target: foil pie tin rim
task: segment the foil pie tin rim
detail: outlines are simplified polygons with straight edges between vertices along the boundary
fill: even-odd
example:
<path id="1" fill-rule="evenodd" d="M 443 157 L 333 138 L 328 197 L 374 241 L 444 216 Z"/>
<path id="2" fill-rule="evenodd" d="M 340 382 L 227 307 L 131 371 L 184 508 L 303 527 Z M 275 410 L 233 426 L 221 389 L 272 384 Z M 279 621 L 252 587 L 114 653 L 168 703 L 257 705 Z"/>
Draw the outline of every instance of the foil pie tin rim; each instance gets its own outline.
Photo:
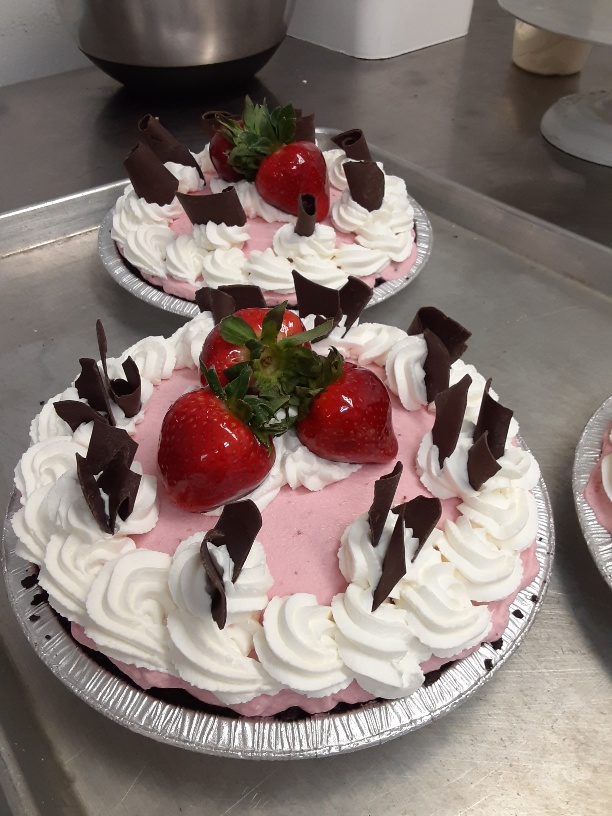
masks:
<path id="1" fill-rule="evenodd" d="M 612 536 L 598 521 L 595 513 L 586 500 L 584 493 L 590 477 L 600 458 L 602 450 L 602 441 L 605 433 L 612 420 L 612 396 L 610 396 L 595 412 L 586 425 L 582 433 L 576 449 L 573 467 L 572 482 L 574 501 L 580 525 L 588 548 L 600 572 L 608 585 L 612 588 Z"/>
<path id="2" fill-rule="evenodd" d="M 105 217 L 99 229 L 97 246 L 98 254 L 105 269 L 116 283 L 136 297 L 166 311 L 190 318 L 199 314 L 199 309 L 195 303 L 169 294 L 148 283 L 127 265 L 110 234 L 114 208 L 112 208 Z M 385 282 L 374 288 L 372 296 L 366 308 L 379 304 L 397 294 L 417 278 L 431 255 L 433 240 L 433 233 L 430 221 L 424 209 L 415 199 L 407 195 L 414 211 L 414 218 L 416 257 L 409 274 L 399 279 Z M 327 142 L 336 131 L 321 128 L 316 130 L 318 142 Z M 374 159 L 376 157 L 376 149 L 370 145 Z"/>
<path id="3" fill-rule="evenodd" d="M 518 647 L 529 630 L 540 607 L 549 581 L 554 551 L 554 530 L 551 504 L 544 481 L 540 480 L 533 492 L 538 512 L 536 552 L 540 570 L 533 582 L 519 593 L 511 605 L 508 626 L 504 632 L 501 648 L 495 649 L 490 643 L 482 644 L 477 651 L 446 669 L 432 683 L 425 685 L 406 698 L 371 703 L 345 712 L 316 715 L 289 722 L 272 718 L 232 718 L 158 700 L 102 667 L 74 641 L 46 600 L 33 606 L 33 598 L 40 590 L 38 585 L 24 587 L 22 581 L 35 574 L 37 569 L 14 553 L 16 538 L 9 519 L 20 506 L 18 491 L 13 492 L 5 518 L 3 540 L 3 570 L 11 606 L 28 641 L 46 665 L 64 685 L 98 712 L 135 732 L 168 744 L 207 754 L 246 759 L 295 759 L 320 757 L 346 753 L 385 742 L 415 730 L 454 710 L 488 681 Z"/>

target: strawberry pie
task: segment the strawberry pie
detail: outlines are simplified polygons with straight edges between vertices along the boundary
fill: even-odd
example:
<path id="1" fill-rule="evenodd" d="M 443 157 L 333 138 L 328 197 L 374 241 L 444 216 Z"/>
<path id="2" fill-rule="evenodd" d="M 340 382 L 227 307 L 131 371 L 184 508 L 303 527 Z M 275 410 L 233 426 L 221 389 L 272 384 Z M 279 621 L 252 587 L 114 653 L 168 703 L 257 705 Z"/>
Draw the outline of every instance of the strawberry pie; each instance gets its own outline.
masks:
<path id="1" fill-rule="evenodd" d="M 315 144 L 314 121 L 289 105 L 271 111 L 248 100 L 240 119 L 223 112 L 210 112 L 202 117 L 210 140 L 202 152 L 193 154 L 176 140 L 152 115 L 139 122 L 139 141 L 124 163 L 131 181 L 114 207 L 111 235 L 123 257 L 146 281 L 177 297 L 193 301 L 198 289 L 250 284 L 261 288 L 270 306 L 286 300 L 295 305 L 292 270 L 327 287 L 340 290 L 351 275 L 373 287 L 385 281 L 409 278 L 417 257 L 414 227 L 414 212 L 402 178 L 385 174 L 382 164 L 373 162 L 363 133 L 356 128 L 333 138 L 336 148 L 322 152 Z M 304 206 L 310 218 L 297 218 Z"/>
<path id="2" fill-rule="evenodd" d="M 358 313 L 369 296 L 354 277 L 340 289 L 320 290 L 296 272 L 297 311 L 264 308 L 261 294 L 239 287 L 230 293 L 207 288 L 208 308 L 169 338 L 149 337 L 113 358 L 102 325 L 97 327 L 101 361 L 83 359 L 75 383 L 46 403 L 31 425 L 31 444 L 15 470 L 22 506 L 12 518 L 20 556 L 40 566 L 38 580 L 54 609 L 71 622 L 74 638 L 108 657 L 141 688 L 181 688 L 205 703 L 228 707 L 245 716 L 270 715 L 296 705 L 308 713 L 328 711 L 338 704 L 408 696 L 423 683 L 426 674 L 503 636 L 512 599 L 538 575 L 535 540 L 538 517 L 532 491 L 540 476 L 534 457 L 514 443 L 519 426 L 482 375 L 462 359 L 470 332 L 434 308 L 422 308 L 405 329 L 360 321 Z"/>

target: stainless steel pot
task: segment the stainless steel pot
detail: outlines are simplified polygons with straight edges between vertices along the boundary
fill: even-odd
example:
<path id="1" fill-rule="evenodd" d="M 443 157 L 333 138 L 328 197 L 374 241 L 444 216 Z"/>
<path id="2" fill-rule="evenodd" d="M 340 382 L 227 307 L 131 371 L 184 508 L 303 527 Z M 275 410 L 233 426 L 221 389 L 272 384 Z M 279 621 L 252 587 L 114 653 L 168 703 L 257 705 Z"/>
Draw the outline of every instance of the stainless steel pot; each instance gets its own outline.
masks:
<path id="1" fill-rule="evenodd" d="M 129 84 L 169 77 L 168 69 L 175 78 L 192 76 L 197 83 L 205 75 L 231 79 L 236 75 L 250 76 L 267 62 L 285 37 L 295 0 L 55 0 L 61 17 L 83 53 L 110 75 Z"/>

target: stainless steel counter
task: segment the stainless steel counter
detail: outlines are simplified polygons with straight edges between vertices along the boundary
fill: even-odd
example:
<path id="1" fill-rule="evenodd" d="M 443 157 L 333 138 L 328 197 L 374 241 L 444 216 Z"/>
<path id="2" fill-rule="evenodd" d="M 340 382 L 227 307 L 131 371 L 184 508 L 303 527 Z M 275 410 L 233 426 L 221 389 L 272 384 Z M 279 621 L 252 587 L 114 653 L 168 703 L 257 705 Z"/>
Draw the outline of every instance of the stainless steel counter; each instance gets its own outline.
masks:
<path id="1" fill-rule="evenodd" d="M 345 813 L 357 816 L 492 816 L 594 816 L 607 812 L 612 798 L 612 596 L 583 542 L 572 503 L 571 472 L 574 446 L 589 416 L 611 392 L 612 307 L 609 276 L 612 254 L 414 170 L 410 190 L 430 211 L 436 237 L 431 262 L 417 281 L 394 299 L 371 310 L 371 319 L 403 326 L 420 305 L 434 303 L 466 324 L 474 333 L 467 359 L 494 377 L 496 390 L 516 409 L 523 435 L 540 462 L 552 498 L 558 534 L 556 565 L 548 596 L 530 634 L 517 653 L 475 697 L 448 716 L 407 737 L 356 754 L 287 764 L 267 764 L 201 756 L 162 745 L 120 728 L 79 701 L 50 674 L 27 645 L 0 591 L 3 650 L 0 655 L 1 782 L 10 812 L 32 816 L 166 816 L 239 814 L 258 810 L 271 816 Z M 608 238 L 610 177 L 562 166 L 536 131 L 542 109 L 568 90 L 567 81 L 528 77 L 509 66 L 512 22 L 496 7 L 477 0 L 475 24 L 469 38 L 385 62 L 365 63 L 289 40 L 253 86 L 255 92 L 317 109 L 320 124 L 341 127 L 362 125 L 371 141 L 417 163 L 582 232 Z M 114 350 L 148 334 L 173 332 L 182 321 L 130 297 L 107 277 L 95 258 L 95 234 L 83 219 L 83 234 L 1 260 L 0 364 L 4 385 L 0 497 L 7 500 L 14 464 L 27 443 L 28 424 L 42 400 L 59 391 L 74 374 L 77 355 L 96 355 L 93 322 L 102 315 Z M 121 178 L 120 158 L 134 139 L 127 129 L 148 106 L 130 99 L 97 71 L 85 70 L 0 90 L 0 139 L 5 157 L 0 212 Z M 197 142 L 196 114 L 208 104 L 237 107 L 238 100 L 216 100 L 157 109 L 186 142 Z M 590 77 L 602 76 L 610 62 L 596 54 Z M 21 237 L 6 230 L 13 251 L 29 243 L 25 229 Z M 601 198 L 597 207 L 587 189 L 587 178 Z M 45 240 L 61 235 L 54 226 Z"/>

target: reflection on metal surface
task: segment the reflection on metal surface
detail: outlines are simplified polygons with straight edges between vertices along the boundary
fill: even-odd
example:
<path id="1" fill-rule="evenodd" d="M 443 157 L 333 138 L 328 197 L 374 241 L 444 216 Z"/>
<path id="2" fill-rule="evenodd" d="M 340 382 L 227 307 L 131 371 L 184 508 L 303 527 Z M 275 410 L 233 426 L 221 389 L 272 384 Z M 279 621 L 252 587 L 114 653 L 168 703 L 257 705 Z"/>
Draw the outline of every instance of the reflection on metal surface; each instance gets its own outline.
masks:
<path id="1" fill-rule="evenodd" d="M 612 536 L 598 522 L 594 512 L 583 495 L 591 474 L 597 464 L 601 455 L 603 437 L 612 420 L 612 395 L 595 413 L 588 422 L 582 434 L 576 449 L 573 471 L 573 494 L 579 520 L 587 545 L 600 571 L 608 584 L 612 587 Z"/>
<path id="2" fill-rule="evenodd" d="M 353 751 L 384 742 L 415 730 L 453 710 L 487 682 L 519 645 L 529 629 L 542 602 L 551 571 L 554 547 L 554 532 L 550 500 L 544 483 L 542 479 L 534 491 L 538 512 L 536 553 L 540 568 L 538 576 L 512 603 L 508 626 L 500 650 L 485 643 L 473 654 L 454 664 L 433 681 L 406 698 L 372 703 L 341 714 L 317 715 L 289 723 L 272 718 L 231 718 L 162 702 L 103 668 L 85 653 L 66 631 L 46 601 L 38 603 L 33 621 L 32 599 L 39 590 L 37 586 L 24 588 L 22 580 L 35 573 L 35 568 L 14 554 L 16 537 L 8 520 L 20 505 L 17 492 L 13 493 L 8 509 L 3 538 L 3 571 L 12 607 L 29 642 L 43 661 L 68 688 L 99 712 L 136 732 L 169 744 L 204 753 L 252 759 L 294 759 L 326 756 Z"/>

